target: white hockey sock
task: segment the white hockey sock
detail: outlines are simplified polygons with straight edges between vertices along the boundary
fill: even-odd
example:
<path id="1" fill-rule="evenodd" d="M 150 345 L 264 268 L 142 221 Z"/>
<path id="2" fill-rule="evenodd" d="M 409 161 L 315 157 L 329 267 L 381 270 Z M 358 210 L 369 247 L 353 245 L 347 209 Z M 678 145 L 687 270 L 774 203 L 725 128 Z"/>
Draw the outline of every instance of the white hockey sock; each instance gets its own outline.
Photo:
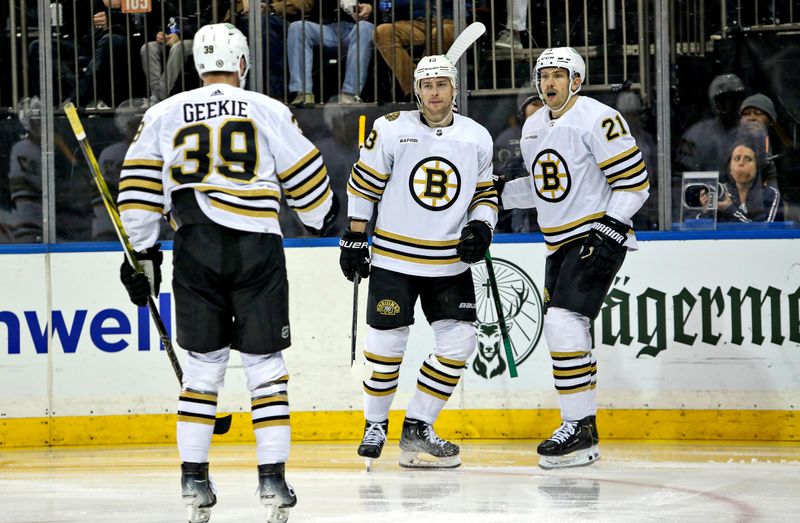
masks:
<path id="1" fill-rule="evenodd" d="M 256 449 L 258 464 L 284 463 L 288 460 L 291 437 L 290 417 L 287 388 L 288 376 L 284 376 L 251 392 L 252 417 L 254 432 L 256 440 Z"/>
<path id="2" fill-rule="evenodd" d="M 420 369 L 417 382 L 417 388 L 409 404 L 406 415 L 407 418 L 420 420 L 433 424 L 457 385 L 465 365 L 465 361 L 453 360 L 432 354 L 423 363 Z"/>
<path id="3" fill-rule="evenodd" d="M 177 439 L 179 454 L 182 462 L 204 463 L 208 461 L 208 453 L 213 432 L 217 406 L 217 395 L 213 393 L 206 393 L 195 391 L 191 389 L 184 389 L 181 393 L 179 398 L 177 432 Z"/>

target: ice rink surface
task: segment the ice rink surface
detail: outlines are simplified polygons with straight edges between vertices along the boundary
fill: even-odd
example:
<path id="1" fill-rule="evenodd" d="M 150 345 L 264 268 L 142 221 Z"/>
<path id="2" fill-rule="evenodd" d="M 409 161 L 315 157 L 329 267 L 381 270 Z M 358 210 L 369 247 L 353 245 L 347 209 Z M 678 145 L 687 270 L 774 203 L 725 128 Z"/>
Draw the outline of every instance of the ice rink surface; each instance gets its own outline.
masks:
<path id="1" fill-rule="evenodd" d="M 535 443 L 527 441 L 467 441 L 461 442 L 463 467 L 446 471 L 408 471 L 397 466 L 399 451 L 396 441 L 389 441 L 381 458 L 368 474 L 355 451 L 357 443 L 294 443 L 286 477 L 296 490 L 299 501 L 288 522 L 363 523 L 614 522 L 800 522 L 800 444 L 612 441 L 601 442 L 602 461 L 589 467 L 547 472 L 536 467 Z M 86 447 L 0 450 L 0 522 L 27 523 L 161 523 L 186 521 L 180 495 L 178 456 L 174 446 L 140 446 L 132 447 Z M 218 445 L 212 446 L 211 471 L 220 498 L 212 514 L 211 523 L 265 522 L 265 511 L 258 502 L 254 444 Z"/>

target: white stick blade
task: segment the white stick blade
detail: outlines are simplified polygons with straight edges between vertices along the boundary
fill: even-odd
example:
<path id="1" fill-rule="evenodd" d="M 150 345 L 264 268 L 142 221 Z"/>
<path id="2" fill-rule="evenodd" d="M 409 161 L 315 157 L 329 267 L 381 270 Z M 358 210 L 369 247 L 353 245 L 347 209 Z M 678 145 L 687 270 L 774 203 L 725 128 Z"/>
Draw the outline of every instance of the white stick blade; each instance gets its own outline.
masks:
<path id="1" fill-rule="evenodd" d="M 480 22 L 474 22 L 467 27 L 456 39 L 445 55 L 451 63 L 456 64 L 456 63 L 467 49 L 472 45 L 486 32 L 486 28 L 484 24 Z"/>

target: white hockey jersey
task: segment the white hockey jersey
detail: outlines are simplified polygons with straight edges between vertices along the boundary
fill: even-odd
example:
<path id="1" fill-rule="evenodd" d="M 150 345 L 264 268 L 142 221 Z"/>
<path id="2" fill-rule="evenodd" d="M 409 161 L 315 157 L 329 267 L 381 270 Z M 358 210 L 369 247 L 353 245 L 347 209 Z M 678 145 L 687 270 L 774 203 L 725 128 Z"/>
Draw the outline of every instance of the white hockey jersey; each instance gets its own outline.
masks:
<path id="1" fill-rule="evenodd" d="M 617 111 L 591 98 L 580 96 L 569 110 L 559 118 L 553 120 L 547 107 L 538 111 L 525 122 L 520 139 L 521 150 L 529 177 L 506 184 L 506 191 L 514 185 L 515 193 L 521 183 L 527 188 L 521 196 L 529 201 L 531 205 L 512 205 L 516 207 L 537 207 L 538 221 L 550 254 L 568 242 L 586 237 L 591 224 L 603 216 L 617 191 L 645 191 L 642 203 L 646 198 L 649 185 L 648 176 L 642 156 L 626 122 Z M 630 229 L 626 244 L 631 250 L 636 248 L 635 237 Z M 509 203 L 515 195 L 509 191 L 508 197 Z M 504 190 L 503 201 L 508 196 Z"/>
<path id="2" fill-rule="evenodd" d="M 331 206 L 332 194 L 326 169 L 319 151 L 300 131 L 291 112 L 281 103 L 258 93 L 223 84 L 213 84 L 173 96 L 149 109 L 126 156 L 121 173 L 118 201 L 121 217 L 134 249 L 141 251 L 153 245 L 158 238 L 160 217 L 170 211 L 172 190 L 194 188 L 199 208 L 214 222 L 233 229 L 255 232 L 281 234 L 278 218 L 282 189 L 290 207 L 297 211 L 304 224 L 318 229 Z"/>
<path id="3" fill-rule="evenodd" d="M 421 121 L 419 110 L 390 113 L 378 119 L 360 152 L 360 158 L 353 168 L 348 184 L 348 217 L 369 220 L 377 203 L 378 212 L 372 247 L 372 265 L 392 271 L 421 276 L 450 276 L 462 273 L 467 267 L 459 258 L 456 249 L 462 229 L 469 220 L 486 220 L 493 228 L 497 219 L 497 194 L 492 181 L 493 140 L 486 129 L 471 119 L 455 114 L 452 125 L 433 129 Z"/>

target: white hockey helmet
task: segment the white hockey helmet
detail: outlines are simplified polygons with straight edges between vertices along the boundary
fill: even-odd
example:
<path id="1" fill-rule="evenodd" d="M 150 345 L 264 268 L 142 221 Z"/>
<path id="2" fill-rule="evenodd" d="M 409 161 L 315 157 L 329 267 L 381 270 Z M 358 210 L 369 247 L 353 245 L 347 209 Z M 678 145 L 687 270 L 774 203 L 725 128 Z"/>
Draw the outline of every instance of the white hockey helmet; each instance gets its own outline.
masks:
<path id="1" fill-rule="evenodd" d="M 445 55 L 434 55 L 422 58 L 415 69 L 414 74 L 414 92 L 418 108 L 422 109 L 422 104 L 419 92 L 421 82 L 423 79 L 444 77 L 449 79 L 453 88 L 453 99 L 451 102 L 451 110 L 455 102 L 457 91 L 457 77 L 458 73 L 457 69 Z"/>
<path id="2" fill-rule="evenodd" d="M 201 76 L 206 73 L 213 72 L 235 72 L 239 75 L 240 87 L 244 87 L 245 79 L 250 67 L 250 53 L 247 38 L 234 25 L 227 23 L 205 25 L 200 28 L 194 36 L 193 41 L 193 55 L 197 72 Z M 245 59 L 246 65 L 243 73 L 240 69 L 241 58 Z"/>
<path id="3" fill-rule="evenodd" d="M 569 73 L 570 85 L 575 78 L 581 78 L 581 85 L 573 92 L 570 88 L 570 94 L 567 100 L 579 92 L 584 81 L 585 83 L 586 68 L 584 60 L 576 50 L 570 47 L 546 48 L 538 58 L 535 66 L 533 82 L 540 97 L 544 100 L 541 90 L 540 83 L 540 77 L 542 69 L 554 67 L 566 69 Z"/>

